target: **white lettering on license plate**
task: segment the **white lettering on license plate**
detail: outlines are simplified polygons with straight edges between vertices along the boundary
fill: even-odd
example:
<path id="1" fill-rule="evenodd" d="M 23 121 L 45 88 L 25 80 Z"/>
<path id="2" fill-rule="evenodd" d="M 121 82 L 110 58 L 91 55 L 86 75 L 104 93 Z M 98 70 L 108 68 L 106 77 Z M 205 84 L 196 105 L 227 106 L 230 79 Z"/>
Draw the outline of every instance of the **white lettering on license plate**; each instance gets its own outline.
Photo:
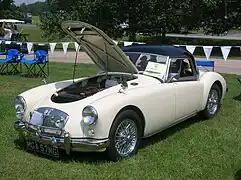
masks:
<path id="1" fill-rule="evenodd" d="M 49 156 L 55 157 L 59 157 L 59 153 L 58 148 L 54 147 L 55 146 L 45 145 L 37 142 L 26 140 L 26 148 L 32 151 L 35 151 L 40 153 L 45 154 Z"/>

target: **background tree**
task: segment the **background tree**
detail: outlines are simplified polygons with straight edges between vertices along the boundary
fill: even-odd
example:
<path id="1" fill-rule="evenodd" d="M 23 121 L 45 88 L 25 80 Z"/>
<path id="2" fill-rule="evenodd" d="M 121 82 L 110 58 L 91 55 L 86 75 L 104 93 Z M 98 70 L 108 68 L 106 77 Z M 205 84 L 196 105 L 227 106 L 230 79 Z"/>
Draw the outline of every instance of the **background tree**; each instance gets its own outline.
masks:
<path id="1" fill-rule="evenodd" d="M 116 19 L 117 17 L 117 23 L 127 22 L 130 25 L 127 29 L 127 35 L 129 36 L 129 40 L 131 41 L 135 41 L 136 39 L 136 33 L 141 31 L 140 30 L 144 32 L 149 32 L 149 29 L 148 24 L 151 16 L 152 10 L 153 4 L 152 0 L 120 0 L 118 4 L 117 14 Z"/>
<path id="2" fill-rule="evenodd" d="M 12 3 L 15 1 L 11 0 L 0 0 L 0 18 L 4 18 L 11 19 L 9 18 L 20 19 L 22 16 L 22 14 L 19 8 Z"/>
<path id="3" fill-rule="evenodd" d="M 64 35 L 61 29 L 61 22 L 65 20 L 78 20 L 87 22 L 94 25 L 98 27 L 110 35 L 114 35 L 114 30 L 116 27 L 116 19 L 114 18 L 116 13 L 117 3 L 113 2 L 110 0 L 98 0 L 92 1 L 88 0 L 84 1 L 80 0 L 71 0 L 67 1 L 63 0 L 48 0 L 47 3 L 49 7 L 49 12 L 44 12 L 46 13 L 41 14 L 40 19 L 41 23 L 40 28 L 44 31 L 44 35 L 47 37 L 51 36 L 52 38 L 58 36 L 56 37 L 61 37 Z"/>
<path id="4" fill-rule="evenodd" d="M 238 0 L 230 2 L 230 0 L 188 0 L 184 1 L 174 0 L 118 0 L 83 0 L 47 0 L 48 10 L 40 16 L 41 23 L 40 27 L 44 32 L 46 37 L 61 37 L 65 34 L 61 31 L 60 25 L 63 20 L 79 20 L 87 22 L 98 27 L 112 37 L 116 37 L 120 29 L 119 24 L 124 22 L 128 23 L 127 33 L 130 41 L 136 41 L 136 33 L 147 33 L 153 36 L 161 36 L 164 40 L 167 33 L 174 32 L 179 32 L 184 27 L 190 31 L 196 29 L 203 28 L 206 33 L 220 34 L 240 25 L 241 19 L 241 4 Z M 225 1 L 227 1 L 227 8 L 225 8 Z M 227 15 L 225 19 L 225 11 Z"/>
<path id="5" fill-rule="evenodd" d="M 203 21 L 201 25 L 201 26 L 206 34 L 213 34 L 218 35 L 230 30 L 241 26 L 241 4 L 239 0 L 216 0 L 215 3 L 212 8 L 205 8 L 204 11 L 203 18 L 202 16 Z"/>
<path id="6" fill-rule="evenodd" d="M 151 15 L 148 20 L 150 29 L 156 34 L 154 35 L 160 36 L 160 34 L 164 40 L 166 36 L 166 33 L 171 32 L 172 32 L 176 29 L 180 29 L 181 28 L 180 19 L 181 18 L 180 13 L 179 13 L 181 9 L 180 6 L 181 2 L 176 0 L 162 0 L 164 1 L 153 0 L 153 7 Z"/>
<path id="7" fill-rule="evenodd" d="M 20 9 L 24 14 L 29 13 L 30 13 L 34 16 L 39 16 L 40 14 L 49 10 L 48 8 L 48 4 L 45 2 L 37 2 L 35 3 L 26 5 L 25 3 L 24 3 L 20 5 Z"/>

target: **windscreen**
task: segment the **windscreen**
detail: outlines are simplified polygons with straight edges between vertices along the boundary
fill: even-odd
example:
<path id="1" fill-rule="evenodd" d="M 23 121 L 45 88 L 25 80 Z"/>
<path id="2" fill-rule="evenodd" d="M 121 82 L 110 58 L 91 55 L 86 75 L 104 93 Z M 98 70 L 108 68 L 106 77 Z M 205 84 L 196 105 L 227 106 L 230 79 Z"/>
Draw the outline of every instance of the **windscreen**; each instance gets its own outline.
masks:
<path id="1" fill-rule="evenodd" d="M 135 66 L 137 67 L 138 71 L 143 72 L 143 74 L 151 76 L 154 76 L 161 79 L 164 79 L 166 75 L 169 68 L 169 62 L 168 64 L 169 57 L 165 56 L 152 54 L 144 53 L 132 53 L 128 52 L 126 54 Z"/>

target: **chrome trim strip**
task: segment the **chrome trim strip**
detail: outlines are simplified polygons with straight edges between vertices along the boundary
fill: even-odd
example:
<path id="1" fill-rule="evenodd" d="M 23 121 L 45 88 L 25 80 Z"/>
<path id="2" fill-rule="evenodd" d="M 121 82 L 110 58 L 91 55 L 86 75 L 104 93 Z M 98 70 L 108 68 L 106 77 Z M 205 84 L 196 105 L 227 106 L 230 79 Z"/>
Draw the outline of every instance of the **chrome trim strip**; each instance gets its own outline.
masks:
<path id="1" fill-rule="evenodd" d="M 66 151 L 66 154 L 70 154 L 71 151 L 83 152 L 90 151 L 99 151 L 103 150 L 107 147 L 109 142 L 108 139 L 99 140 L 95 139 L 75 138 L 71 138 L 69 133 L 68 132 L 64 132 L 64 137 L 52 137 L 44 135 L 39 136 L 35 133 L 28 131 L 24 123 L 19 121 L 16 121 L 14 125 L 15 130 L 19 132 L 19 138 L 22 143 L 26 140 L 30 140 L 47 145 L 51 145 L 57 147 Z"/>

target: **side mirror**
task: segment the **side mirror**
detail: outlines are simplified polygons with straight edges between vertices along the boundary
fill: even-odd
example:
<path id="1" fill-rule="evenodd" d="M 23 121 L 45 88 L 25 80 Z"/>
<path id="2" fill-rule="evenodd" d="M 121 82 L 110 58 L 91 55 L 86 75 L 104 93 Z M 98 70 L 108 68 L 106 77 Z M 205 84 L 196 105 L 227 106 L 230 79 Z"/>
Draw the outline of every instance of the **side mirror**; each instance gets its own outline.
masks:
<path id="1" fill-rule="evenodd" d="M 170 82 L 174 79 L 178 80 L 180 78 L 180 74 L 178 73 L 171 73 L 171 76 L 170 77 L 167 81 L 168 84 Z"/>

